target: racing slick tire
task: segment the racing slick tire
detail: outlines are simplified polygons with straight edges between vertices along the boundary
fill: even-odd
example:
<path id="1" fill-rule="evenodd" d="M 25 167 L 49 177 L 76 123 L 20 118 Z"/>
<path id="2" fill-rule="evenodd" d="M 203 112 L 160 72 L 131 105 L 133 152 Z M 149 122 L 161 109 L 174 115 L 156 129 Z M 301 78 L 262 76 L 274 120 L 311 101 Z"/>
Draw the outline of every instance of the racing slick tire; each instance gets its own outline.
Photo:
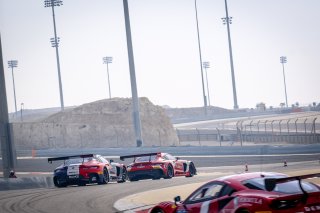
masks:
<path id="1" fill-rule="evenodd" d="M 98 182 L 99 186 L 101 184 L 107 184 L 109 181 L 109 173 L 107 169 L 105 168 L 104 167 L 103 173 L 103 177 L 101 178 L 99 178 Z"/>
<path id="2" fill-rule="evenodd" d="M 63 187 L 67 187 L 67 183 L 63 181 L 61 181 L 58 177 L 54 177 L 53 180 L 55 186 L 59 188 Z"/>
<path id="3" fill-rule="evenodd" d="M 129 178 L 130 182 L 135 182 L 140 180 L 137 178 Z"/>
<path id="4" fill-rule="evenodd" d="M 194 165 L 191 161 L 189 167 L 189 174 L 185 176 L 188 177 L 192 177 L 196 174 L 196 170 Z"/>
<path id="5" fill-rule="evenodd" d="M 126 182 L 127 178 L 128 180 L 127 171 L 125 167 L 123 167 L 122 173 L 121 180 L 117 181 L 118 183 L 122 183 Z"/>
<path id="6" fill-rule="evenodd" d="M 99 179 L 98 175 L 96 174 L 90 174 L 89 177 L 89 183 L 97 183 Z"/>
<path id="7" fill-rule="evenodd" d="M 158 180 L 162 177 L 158 176 L 156 176 L 151 179 L 153 180 Z"/>
<path id="8" fill-rule="evenodd" d="M 169 164 L 167 170 L 166 175 L 165 173 L 164 179 L 171 179 L 174 175 L 174 170 L 171 164 Z"/>
<path id="9" fill-rule="evenodd" d="M 80 186 L 86 186 L 86 182 L 85 182 L 81 180 L 79 180 L 77 185 Z"/>
<path id="10" fill-rule="evenodd" d="M 162 209 L 158 208 L 154 209 L 150 212 L 153 213 L 165 213 Z"/>
<path id="11" fill-rule="evenodd" d="M 237 211 L 235 212 L 237 213 L 251 213 L 247 210 L 245 209 L 241 209 Z"/>

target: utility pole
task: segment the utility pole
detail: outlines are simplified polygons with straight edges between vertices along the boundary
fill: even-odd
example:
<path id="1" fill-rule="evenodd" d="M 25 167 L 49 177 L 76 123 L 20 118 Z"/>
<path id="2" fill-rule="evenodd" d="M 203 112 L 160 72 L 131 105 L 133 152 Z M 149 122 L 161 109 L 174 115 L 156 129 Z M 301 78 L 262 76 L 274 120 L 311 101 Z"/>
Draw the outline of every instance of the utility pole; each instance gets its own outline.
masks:
<path id="1" fill-rule="evenodd" d="M 124 11 L 125 21 L 126 34 L 127 42 L 127 46 L 129 65 L 130 74 L 131 86 L 132 97 L 133 111 L 133 117 L 134 125 L 136 140 L 137 147 L 139 147 L 143 146 L 143 143 L 141 131 L 141 123 L 139 109 L 139 100 L 138 96 L 136 80 L 135 71 L 134 58 L 133 51 L 131 34 L 130 21 L 129 15 L 128 2 L 127 0 L 123 0 Z"/>
<path id="2" fill-rule="evenodd" d="M 10 170 L 14 170 L 16 162 L 16 158 L 15 151 L 13 143 L 13 141 L 10 137 L 10 128 L 8 114 L 8 109 L 6 92 L 5 83 L 4 71 L 3 60 L 2 52 L 1 35 L 0 36 L 0 135 L 1 151 L 2 155 L 3 171 L 3 176 L 6 178 L 10 177 L 9 176 Z"/>

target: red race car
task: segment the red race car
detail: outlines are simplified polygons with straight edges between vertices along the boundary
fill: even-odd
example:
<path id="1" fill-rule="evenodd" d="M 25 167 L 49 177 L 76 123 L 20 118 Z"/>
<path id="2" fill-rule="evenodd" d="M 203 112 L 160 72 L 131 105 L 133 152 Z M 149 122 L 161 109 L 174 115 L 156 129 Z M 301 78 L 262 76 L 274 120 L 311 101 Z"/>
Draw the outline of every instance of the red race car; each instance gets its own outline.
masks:
<path id="1" fill-rule="evenodd" d="M 134 162 L 127 166 L 127 174 L 130 181 L 137 181 L 143 179 L 157 179 L 164 178 L 169 179 L 175 176 L 182 176 L 191 177 L 196 174 L 196 169 L 194 163 L 190 161 L 186 160 L 182 160 L 167 153 L 162 153 L 158 153 L 138 154 L 136 155 L 120 156 L 120 159 L 123 160 L 127 158 L 134 158 Z"/>
<path id="2" fill-rule="evenodd" d="M 301 181 L 303 179 L 320 177 L 320 173 L 314 174 L 290 177 L 280 173 L 265 173 L 246 173 L 223 177 L 214 180 L 203 185 L 196 190 L 183 201 L 180 203 L 180 196 L 175 197 L 175 202 L 162 202 L 148 211 L 151 213 L 209 213 L 288 213 L 320 213 L 320 186 L 310 182 Z"/>
<path id="3" fill-rule="evenodd" d="M 48 158 L 48 162 L 52 164 L 52 161 L 59 161 L 63 160 L 65 162 L 55 169 L 54 172 L 53 182 L 56 187 L 65 187 L 68 185 L 85 185 L 88 183 L 92 183 L 105 184 L 110 181 L 125 182 L 127 178 L 127 174 L 125 165 L 113 162 L 111 159 L 109 163 L 109 161 L 100 155 L 88 154 L 84 155 L 80 155 L 68 156 L 53 158 Z"/>

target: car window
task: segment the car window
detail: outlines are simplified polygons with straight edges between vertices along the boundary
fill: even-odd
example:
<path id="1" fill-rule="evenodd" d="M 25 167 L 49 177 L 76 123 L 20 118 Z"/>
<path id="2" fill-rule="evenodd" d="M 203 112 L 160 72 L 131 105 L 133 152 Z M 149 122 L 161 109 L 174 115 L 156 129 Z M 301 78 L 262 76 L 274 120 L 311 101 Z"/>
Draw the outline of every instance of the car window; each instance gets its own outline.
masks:
<path id="1" fill-rule="evenodd" d="M 226 195 L 230 195 L 236 191 L 236 190 L 228 185 L 224 185 L 224 186 L 221 191 L 219 195 L 219 197 L 225 196 Z"/>
<path id="2" fill-rule="evenodd" d="M 176 157 L 173 156 L 169 154 L 167 154 L 162 157 L 166 160 L 176 160 Z"/>
<path id="3" fill-rule="evenodd" d="M 94 159 L 91 157 L 87 157 L 89 158 L 77 158 L 66 160 L 64 164 L 66 165 L 75 164 L 80 164 L 88 162 Z"/>
<path id="4" fill-rule="evenodd" d="M 193 195 L 186 200 L 185 203 L 189 203 L 200 202 L 207 200 L 218 198 L 222 189 L 223 189 L 224 186 L 225 185 L 220 183 L 214 182 L 215 183 L 207 184 L 199 189 L 195 192 L 194 191 Z"/>
<path id="5" fill-rule="evenodd" d="M 109 163 L 108 160 L 107 161 L 104 157 L 100 156 L 97 156 L 98 160 L 103 163 Z"/>
<path id="6" fill-rule="evenodd" d="M 140 162 L 144 162 L 155 161 L 157 157 L 156 155 L 151 155 L 153 156 L 146 156 L 140 157 L 135 160 L 135 162 L 139 162 L 138 163 Z"/>

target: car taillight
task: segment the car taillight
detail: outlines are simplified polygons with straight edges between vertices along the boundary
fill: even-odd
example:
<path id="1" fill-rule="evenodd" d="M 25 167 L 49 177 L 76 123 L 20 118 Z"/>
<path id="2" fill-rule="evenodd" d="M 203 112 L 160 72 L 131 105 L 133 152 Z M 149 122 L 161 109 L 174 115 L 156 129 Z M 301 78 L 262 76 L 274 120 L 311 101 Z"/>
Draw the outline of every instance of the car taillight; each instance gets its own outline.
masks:
<path id="1" fill-rule="evenodd" d="M 297 199 L 293 199 L 295 200 L 276 200 L 272 201 L 271 205 L 269 206 L 273 209 L 277 210 L 281 210 L 293 208 L 297 206 L 297 205 L 300 201 Z"/>
<path id="2" fill-rule="evenodd" d="M 99 169 L 99 166 L 90 166 L 80 165 L 79 168 L 84 170 L 95 169 Z"/>
<path id="3" fill-rule="evenodd" d="M 164 165 L 159 163 L 157 164 L 153 164 L 152 167 L 155 168 L 162 168 L 163 166 Z"/>

